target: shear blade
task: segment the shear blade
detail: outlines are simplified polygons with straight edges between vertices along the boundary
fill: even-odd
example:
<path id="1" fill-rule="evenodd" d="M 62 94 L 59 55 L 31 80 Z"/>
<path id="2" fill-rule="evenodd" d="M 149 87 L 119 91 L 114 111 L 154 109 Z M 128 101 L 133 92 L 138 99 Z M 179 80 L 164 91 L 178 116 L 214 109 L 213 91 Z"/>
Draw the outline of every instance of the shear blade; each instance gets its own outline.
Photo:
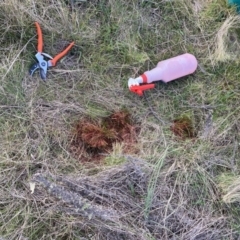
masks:
<path id="1" fill-rule="evenodd" d="M 45 69 L 40 68 L 40 75 L 42 80 L 46 80 L 46 74 L 44 70 Z"/>
<path id="2" fill-rule="evenodd" d="M 38 70 L 40 67 L 38 63 L 36 63 L 33 65 L 32 66 L 29 71 L 30 75 L 32 76 L 36 70 Z"/>

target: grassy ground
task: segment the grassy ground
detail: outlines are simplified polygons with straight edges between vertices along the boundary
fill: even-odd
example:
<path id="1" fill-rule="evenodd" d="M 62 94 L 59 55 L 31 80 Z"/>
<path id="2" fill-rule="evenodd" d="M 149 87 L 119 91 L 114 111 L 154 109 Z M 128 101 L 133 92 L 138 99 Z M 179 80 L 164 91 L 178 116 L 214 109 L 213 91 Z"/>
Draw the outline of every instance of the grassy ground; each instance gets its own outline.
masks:
<path id="1" fill-rule="evenodd" d="M 240 85 L 239 81 L 240 37 L 240 18 L 233 9 L 228 7 L 225 0 L 183 0 L 179 1 L 109 0 L 64 1 L 46 0 L 9 0 L 0 2 L 1 54 L 0 73 L 0 239 L 152 239 L 238 239 L 240 235 L 239 203 L 240 199 L 239 178 L 240 161 L 239 147 L 240 141 L 239 108 Z M 70 149 L 70 137 L 76 121 L 84 117 L 88 117 L 97 121 L 113 112 L 127 108 L 140 129 L 136 154 L 126 155 L 120 143 L 106 157 L 106 164 L 86 166 L 72 155 Z M 160 83 L 152 90 L 147 91 L 145 97 L 139 97 L 128 90 L 127 81 L 129 77 L 136 77 L 145 71 L 152 68 L 160 61 L 186 52 L 194 54 L 198 60 L 199 66 L 196 74 L 165 85 Z M 44 83 L 37 72 L 32 78 L 28 73 L 29 66 L 33 63 L 36 50 L 36 30 L 33 22 L 38 20 L 43 30 L 45 52 L 55 55 L 71 41 L 75 40 L 75 46 L 66 57 L 48 72 L 48 80 Z M 58 193 L 57 187 L 66 186 L 66 182 L 58 180 L 59 175 L 72 180 L 79 178 L 78 184 L 92 184 L 90 188 L 101 193 L 96 207 L 88 207 L 95 215 L 76 214 L 77 203 L 73 201 L 62 203 L 67 194 Z M 170 128 L 175 120 L 185 116 L 192 121 L 196 137 L 183 139 L 174 135 Z M 49 182 L 44 178 L 38 177 L 48 189 L 48 193 L 32 180 L 36 174 L 41 174 L 58 185 L 49 190 Z M 88 204 L 96 204 L 96 198 L 89 193 Z M 105 219 L 100 213 L 101 203 L 107 209 Z M 77 197 L 83 197 L 79 190 Z M 35 190 L 31 195 L 30 186 Z M 76 191 L 71 188 L 70 194 Z"/>

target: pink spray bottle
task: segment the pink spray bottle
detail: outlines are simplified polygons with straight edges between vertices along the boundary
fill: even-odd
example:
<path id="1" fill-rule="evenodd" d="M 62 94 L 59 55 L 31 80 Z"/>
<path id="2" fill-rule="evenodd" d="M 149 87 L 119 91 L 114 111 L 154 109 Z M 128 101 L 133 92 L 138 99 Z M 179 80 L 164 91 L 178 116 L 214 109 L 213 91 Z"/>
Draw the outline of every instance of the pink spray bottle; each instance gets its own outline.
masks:
<path id="1" fill-rule="evenodd" d="M 149 89 L 156 87 L 155 86 L 155 85 L 150 83 L 157 81 L 162 81 L 166 83 L 171 81 L 182 77 L 193 73 L 197 69 L 198 63 L 196 59 L 192 54 L 186 53 L 182 55 L 181 55 L 162 61 L 160 61 L 154 69 L 145 72 L 140 76 L 134 79 L 132 78 L 131 77 L 128 81 L 128 86 L 130 90 L 131 91 L 141 96 L 143 95 L 143 91 Z"/>

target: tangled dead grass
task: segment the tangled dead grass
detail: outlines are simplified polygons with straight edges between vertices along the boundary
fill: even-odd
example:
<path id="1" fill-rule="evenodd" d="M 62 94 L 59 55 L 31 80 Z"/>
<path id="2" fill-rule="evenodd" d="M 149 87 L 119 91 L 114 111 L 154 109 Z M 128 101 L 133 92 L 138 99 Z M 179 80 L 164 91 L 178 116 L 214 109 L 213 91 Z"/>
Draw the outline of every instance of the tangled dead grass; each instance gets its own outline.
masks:
<path id="1" fill-rule="evenodd" d="M 216 35 L 216 40 L 214 48 L 214 52 L 212 56 L 211 57 L 213 62 L 217 63 L 220 61 L 224 62 L 230 60 L 236 60 L 240 57 L 236 51 L 240 48 L 240 44 L 239 40 L 234 31 L 234 29 L 238 29 L 238 28 L 240 21 L 240 16 L 229 16 L 223 23 L 218 31 Z"/>
<path id="2" fill-rule="evenodd" d="M 238 203 L 240 200 L 240 195 L 239 180 L 240 180 L 238 176 L 231 175 L 229 174 L 223 174 L 219 176 L 219 185 L 221 188 L 223 193 L 221 194 L 223 195 L 222 198 L 225 203 Z"/>
<path id="3" fill-rule="evenodd" d="M 157 239 L 174 239 L 178 236 L 181 239 L 216 239 L 219 235 L 232 236 L 228 233 L 227 226 L 227 222 L 225 217 L 213 217 L 207 206 L 198 213 L 195 209 L 187 206 L 187 202 L 182 199 L 183 192 L 176 189 L 174 196 L 171 187 L 172 184 L 177 185 L 170 178 L 168 184 L 164 180 L 164 175 L 157 180 L 157 186 L 154 190 L 154 196 L 148 213 L 146 215 L 146 203 L 145 198 L 153 170 L 143 160 L 127 157 L 127 162 L 120 166 L 111 168 L 92 176 L 59 176 L 47 175 L 43 173 L 38 173 L 34 175 L 32 181 L 34 182 L 33 197 L 38 202 L 53 198 L 58 200 L 56 206 L 53 205 L 54 211 L 61 211 L 64 215 L 77 216 L 82 224 L 77 224 L 80 229 L 84 223 L 84 228 L 88 228 L 97 227 L 99 232 L 98 239 L 103 239 L 107 237 L 109 239 L 146 239 L 152 235 Z M 165 207 L 167 203 L 167 210 Z"/>

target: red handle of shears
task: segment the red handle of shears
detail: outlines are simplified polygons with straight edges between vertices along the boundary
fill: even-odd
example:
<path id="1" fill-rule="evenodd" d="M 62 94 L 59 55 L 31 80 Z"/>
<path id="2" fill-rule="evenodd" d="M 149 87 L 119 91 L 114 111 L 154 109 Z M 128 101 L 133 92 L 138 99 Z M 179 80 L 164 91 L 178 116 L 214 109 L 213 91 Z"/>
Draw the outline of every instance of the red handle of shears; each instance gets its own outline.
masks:
<path id="1" fill-rule="evenodd" d="M 42 32 L 40 26 L 38 22 L 35 22 L 36 28 L 37 28 L 38 42 L 37 48 L 38 52 L 42 53 L 43 49 L 43 37 Z"/>
<path id="2" fill-rule="evenodd" d="M 74 43 L 73 41 L 71 44 L 70 42 L 70 44 L 67 48 L 57 55 L 51 60 L 50 60 L 52 64 L 52 66 L 55 66 L 57 62 L 58 61 L 64 56 L 66 55 L 69 50 L 73 47 Z"/>

